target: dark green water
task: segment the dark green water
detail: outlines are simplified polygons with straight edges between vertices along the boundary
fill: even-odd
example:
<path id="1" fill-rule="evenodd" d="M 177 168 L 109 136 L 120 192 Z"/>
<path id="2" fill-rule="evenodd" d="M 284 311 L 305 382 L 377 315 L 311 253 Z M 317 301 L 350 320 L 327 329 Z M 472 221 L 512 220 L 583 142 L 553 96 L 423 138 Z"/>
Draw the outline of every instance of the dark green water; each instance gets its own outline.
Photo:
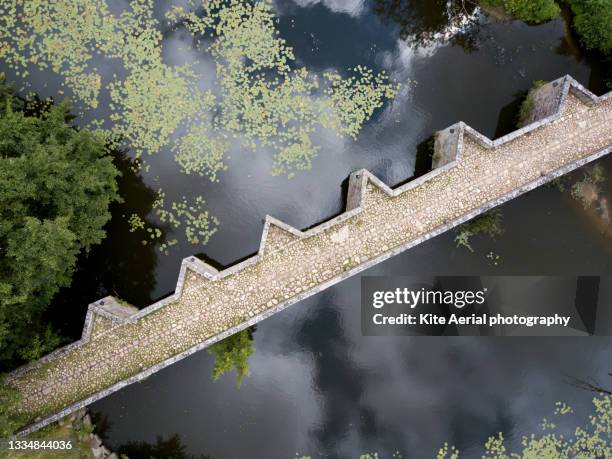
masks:
<path id="1" fill-rule="evenodd" d="M 568 73 L 600 95 L 608 69 L 598 55 L 584 55 L 566 35 L 562 20 L 536 26 L 478 18 L 464 33 L 453 33 L 444 2 L 308 0 L 277 2 L 282 36 L 295 48 L 298 62 L 315 70 L 342 69 L 359 64 L 386 70 L 400 82 L 417 82 L 378 113 L 354 142 L 321 133 L 316 139 L 323 147 L 311 170 L 290 179 L 270 176 L 270 157 L 236 151 L 218 184 L 181 174 L 167 153 L 151 158 L 151 171 L 137 177 L 126 170 L 121 184 L 126 203 L 116 207 L 106 241 L 81 262 L 71 289 L 61 292 L 49 313 L 66 332 L 79 335 L 87 303 L 111 293 L 143 307 L 173 290 L 182 258 L 196 252 L 224 267 L 257 251 L 264 215 L 270 214 L 302 229 L 343 210 L 342 184 L 352 170 L 366 167 L 391 185 L 404 181 L 414 174 L 418 151 L 433 132 L 461 119 L 487 136 L 496 137 L 512 130 L 519 102 L 534 80 L 550 80 Z M 430 457 L 447 440 L 464 450 L 466 457 L 475 457 L 488 436 L 502 430 L 515 445 L 523 434 L 537 429 L 540 419 L 551 414 L 555 400 L 573 401 L 579 414 L 587 410 L 590 395 L 565 383 L 569 376 L 605 379 L 612 369 L 611 338 L 557 339 L 409 338 L 362 337 L 359 322 L 359 277 L 348 280 L 261 323 L 254 336 L 257 351 L 251 362 L 251 375 L 238 390 L 231 374 L 212 384 L 210 377 L 213 359 L 204 351 L 91 406 L 109 423 L 105 433 L 109 445 L 115 448 L 132 440 L 154 442 L 156 434 L 168 437 L 177 433 L 189 452 L 217 458 L 292 458 L 297 453 L 321 457 L 358 457 L 359 452 L 378 451 L 384 458 L 399 450 L 404 457 Z M 598 217 L 583 211 L 568 194 L 546 186 L 503 206 L 505 233 L 499 240 L 476 239 L 473 253 L 455 247 L 452 234 L 442 235 L 372 269 L 363 274 L 612 274 L 612 240 Z M 140 242 L 141 237 L 129 232 L 122 215 L 149 211 L 160 183 L 170 198 L 202 194 L 222 224 L 207 246 L 198 248 L 185 244 L 167 256 Z M 180 61 L 194 58 L 179 49 L 185 37 L 168 32 L 164 44 L 168 59 Z M 34 74 L 32 84 L 43 92 L 53 92 L 53 77 Z M 599 161 L 612 178 L 612 158 Z M 501 256 L 497 266 L 485 256 L 491 251 Z M 612 203 L 611 179 L 604 193 Z"/>

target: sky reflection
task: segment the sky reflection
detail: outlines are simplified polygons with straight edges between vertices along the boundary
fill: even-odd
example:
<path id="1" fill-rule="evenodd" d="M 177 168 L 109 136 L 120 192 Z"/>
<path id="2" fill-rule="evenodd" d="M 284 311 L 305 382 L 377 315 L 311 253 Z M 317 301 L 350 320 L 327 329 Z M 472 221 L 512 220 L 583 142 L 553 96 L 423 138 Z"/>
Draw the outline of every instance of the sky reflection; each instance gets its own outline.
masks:
<path id="1" fill-rule="evenodd" d="M 521 435 L 536 428 L 541 418 L 551 413 L 555 400 L 565 400 L 583 412 L 591 395 L 565 384 L 566 376 L 608 378 L 612 340 L 605 338 L 526 339 L 362 337 L 359 321 L 359 277 L 348 280 L 261 323 L 255 334 L 256 353 L 251 361 L 251 375 L 238 390 L 231 374 L 211 383 L 212 357 L 203 351 L 92 406 L 110 419 L 109 444 L 115 447 L 131 440 L 154 441 L 157 434 L 168 436 L 178 432 L 190 451 L 216 457 L 293 458 L 297 452 L 318 457 L 353 457 L 364 451 L 379 451 L 384 458 L 398 449 L 407 457 L 429 457 L 445 440 L 456 444 L 471 458 L 490 434 L 503 429 L 514 444 Z M 351 172 L 364 166 L 392 185 L 413 175 L 417 146 L 438 130 L 461 119 L 492 138 L 514 127 L 514 106 L 535 79 L 552 79 L 568 73 L 594 90 L 599 88 L 597 63 L 564 51 L 564 26 L 559 20 L 533 28 L 520 23 L 483 23 L 470 31 L 469 40 L 410 41 L 414 30 L 397 20 L 401 15 L 375 13 L 374 6 L 389 6 L 390 2 L 296 0 L 279 2 L 281 35 L 296 49 L 297 62 L 321 72 L 331 68 L 342 70 L 360 63 L 388 71 L 400 82 L 416 81 L 416 86 L 407 86 L 364 129 L 356 141 L 341 139 L 323 129 L 313 136 L 322 149 L 311 170 L 290 179 L 270 176 L 271 152 L 254 155 L 234 145 L 219 184 L 180 173 L 167 150 L 149 159 L 151 167 L 138 186 L 153 190 L 163 185 L 169 195 L 204 194 L 210 211 L 222 221 L 218 232 L 206 247 L 185 246 L 152 262 L 149 248 L 140 252 L 134 247 L 130 274 L 147 282 L 136 294 L 132 283 L 118 293 L 111 290 L 121 282 L 102 280 L 83 295 L 92 301 L 110 292 L 129 300 L 158 298 L 169 293 L 175 285 L 181 258 L 198 251 L 226 266 L 258 249 L 263 216 L 270 214 L 302 229 L 342 211 L 342 183 Z M 476 240 L 474 254 L 456 249 L 452 234 L 441 236 L 370 270 L 368 274 L 430 273 L 435 274 L 517 274 L 612 273 L 611 242 L 593 230 L 569 197 L 551 189 L 540 189 L 504 206 L 506 234 L 498 241 Z M 200 62 L 196 65 L 201 89 L 214 88 L 214 68 L 211 60 L 190 48 L 190 35 L 166 31 L 163 44 L 166 63 Z M 423 38 L 445 30 L 443 2 L 399 2 L 423 6 Z M 56 94 L 60 81 L 47 73 L 31 76 L 32 87 L 43 95 Z M 111 256 L 98 252 L 97 264 L 111 266 L 126 248 L 119 244 Z M 489 250 L 501 254 L 501 266 L 495 267 L 484 257 Z M 121 240 L 125 232 L 109 230 L 109 240 Z M 104 102 L 98 111 L 83 118 L 107 116 Z M 112 62 L 101 71 L 115 72 Z M 612 171 L 610 158 L 601 163 Z"/>

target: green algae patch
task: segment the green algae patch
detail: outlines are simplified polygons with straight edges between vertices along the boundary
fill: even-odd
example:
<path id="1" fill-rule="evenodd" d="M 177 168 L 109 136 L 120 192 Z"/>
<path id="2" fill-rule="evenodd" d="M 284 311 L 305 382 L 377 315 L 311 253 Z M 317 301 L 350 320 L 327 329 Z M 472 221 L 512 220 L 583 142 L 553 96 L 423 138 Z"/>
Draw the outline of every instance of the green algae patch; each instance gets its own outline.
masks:
<path id="1" fill-rule="evenodd" d="M 211 236 L 215 233 L 219 222 L 217 218 L 209 214 L 204 208 L 206 202 L 202 196 L 196 196 L 191 202 L 184 196 L 181 201 L 171 203 L 170 210 L 164 208 L 165 193 L 159 189 L 158 198 L 154 204 L 155 211 L 162 223 L 169 223 L 176 228 L 183 226 L 187 240 L 194 244 L 206 244 Z"/>
<path id="2" fill-rule="evenodd" d="M 279 35 L 271 1 L 256 2 L 213 0 L 207 2 L 191 1 L 188 7 L 174 7 L 166 16 L 172 23 L 184 25 L 198 39 L 196 47 L 206 50 L 214 59 L 220 93 L 218 111 L 213 123 L 214 129 L 224 137 L 239 136 L 244 147 L 256 150 L 260 145 L 270 147 L 274 152 L 273 173 L 293 175 L 294 170 L 308 170 L 319 149 L 310 136 L 318 128 L 330 129 L 341 135 L 347 135 L 355 138 L 365 123 L 387 98 L 393 98 L 398 88 L 389 82 L 384 74 L 374 75 L 371 70 L 361 66 L 350 69 L 347 77 L 334 72 L 314 73 L 303 67 L 296 68 L 294 51 Z M 189 157 L 190 163 L 198 162 Z"/>
<path id="3" fill-rule="evenodd" d="M 86 110 L 96 109 L 105 90 L 110 97 L 110 131 L 139 156 L 167 150 L 172 152 L 182 170 L 217 180 L 232 141 L 254 150 L 264 147 L 274 155 L 272 173 L 292 175 L 298 170 L 308 170 L 319 149 L 311 137 L 318 128 L 330 129 L 341 135 L 355 138 L 374 111 L 395 95 L 397 89 L 384 74 L 376 74 L 360 65 L 343 75 L 336 72 L 315 73 L 295 65 L 294 51 L 279 34 L 272 1 L 227 0 L 189 1 L 186 6 L 168 6 L 165 25 L 153 16 L 153 0 L 135 0 L 119 12 L 113 11 L 106 0 L 91 0 L 87 2 L 31 0 L 6 0 L 0 7 L 0 56 L 24 78 L 32 70 L 50 69 L 61 76 L 72 97 Z M 179 66 L 170 65 L 164 61 L 162 25 L 186 30 L 193 34 L 195 56 L 214 61 L 214 88 L 202 89 L 195 61 Z M 94 65 L 100 58 L 120 67 L 122 75 L 103 76 Z"/>

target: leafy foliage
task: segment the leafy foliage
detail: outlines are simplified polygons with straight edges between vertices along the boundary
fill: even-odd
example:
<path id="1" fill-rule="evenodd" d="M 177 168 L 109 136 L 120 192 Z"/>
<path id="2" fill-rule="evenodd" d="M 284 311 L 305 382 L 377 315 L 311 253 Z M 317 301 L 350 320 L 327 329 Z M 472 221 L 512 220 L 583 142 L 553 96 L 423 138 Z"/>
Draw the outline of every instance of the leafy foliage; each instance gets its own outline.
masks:
<path id="1" fill-rule="evenodd" d="M 612 398 L 608 395 L 602 395 L 593 398 L 594 414 L 589 417 L 589 423 L 583 426 L 578 425 L 569 435 L 559 432 L 556 423 L 545 418 L 541 424 L 541 431 L 524 436 L 520 450 L 516 452 L 510 452 L 505 444 L 503 433 L 491 437 L 486 441 L 484 459 L 576 459 L 607 458 L 612 457 Z M 438 451 L 437 459 L 460 459 L 460 451 L 454 447 L 446 444 Z M 573 410 L 563 403 L 558 402 L 555 411 L 555 416 L 565 416 L 573 414 Z"/>
<path id="2" fill-rule="evenodd" d="M 214 354 L 216 358 L 212 374 L 213 380 L 216 380 L 225 373 L 235 369 L 238 386 L 240 385 L 245 376 L 249 376 L 249 367 L 248 360 L 255 350 L 253 344 L 253 336 L 254 328 L 250 328 L 237 333 L 219 342 L 212 345 L 208 350 L 209 353 Z"/>
<path id="3" fill-rule="evenodd" d="M 21 397 L 19 391 L 15 388 L 5 383 L 4 378 L 0 375 L 0 439 L 10 437 L 22 424 L 22 420 L 13 414 L 19 403 Z"/>
<path id="4" fill-rule="evenodd" d="M 502 8 L 506 12 L 516 18 L 531 23 L 541 23 L 558 17 L 560 13 L 560 9 L 557 3 L 553 0 L 479 0 L 482 5 Z"/>
<path id="5" fill-rule="evenodd" d="M 567 0 L 574 15 L 573 26 L 583 44 L 588 48 L 598 49 L 604 51 L 612 51 L 612 0 Z"/>
<path id="6" fill-rule="evenodd" d="M 41 314 L 59 288 L 69 285 L 78 253 L 100 242 L 105 235 L 103 227 L 110 217 L 108 207 L 111 202 L 118 199 L 116 181 L 118 173 L 106 148 L 106 137 L 98 132 L 87 130 L 77 130 L 66 122 L 69 112 L 66 103 L 56 105 L 46 104 L 43 109 L 34 110 L 32 103 L 12 96 L 8 88 L 2 84 L 0 92 L 0 245 L 0 360 L 5 364 L 17 360 L 33 360 L 57 346 L 60 338 L 41 322 Z"/>
<path id="7" fill-rule="evenodd" d="M 503 215 L 501 209 L 494 209 L 471 220 L 461 225 L 457 230 L 457 234 L 455 238 L 458 247 L 463 246 L 473 252 L 473 249 L 470 244 L 471 237 L 480 234 L 485 234 L 491 237 L 499 236 L 503 233 L 503 229 L 502 225 Z"/>
<path id="8" fill-rule="evenodd" d="M 570 7 L 574 16 L 573 21 L 573 27 L 585 47 L 589 49 L 598 49 L 605 52 L 612 50 L 612 0 L 564 0 Z M 532 23 L 541 23 L 558 17 L 560 13 L 559 5 L 553 0 L 480 0 L 481 5 L 501 8 L 509 14 L 518 19 Z"/>

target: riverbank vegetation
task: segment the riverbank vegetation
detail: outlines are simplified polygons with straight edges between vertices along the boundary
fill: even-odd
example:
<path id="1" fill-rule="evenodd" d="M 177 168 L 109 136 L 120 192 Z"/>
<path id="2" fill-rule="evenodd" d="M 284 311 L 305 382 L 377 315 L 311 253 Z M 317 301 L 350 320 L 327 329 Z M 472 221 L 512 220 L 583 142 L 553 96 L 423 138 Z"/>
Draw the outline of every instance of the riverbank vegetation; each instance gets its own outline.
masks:
<path id="1" fill-rule="evenodd" d="M 598 49 L 605 52 L 612 52 L 612 0 L 565 0 L 569 6 L 573 14 L 573 26 L 581 41 L 587 49 Z"/>
<path id="2" fill-rule="evenodd" d="M 42 314 L 50 301 L 60 288 L 69 285 L 78 254 L 91 248 L 105 237 L 104 226 L 110 218 L 109 205 L 118 199 L 116 179 L 118 175 L 108 148 L 106 136 L 99 131 L 87 129 L 76 129 L 69 123 L 70 117 L 67 103 L 54 104 L 48 101 L 27 100 L 16 97 L 5 83 L 0 84 L 0 202 L 0 365 L 5 368 L 36 359 L 59 345 L 60 337 L 42 320 Z"/>
<path id="3" fill-rule="evenodd" d="M 506 19 L 513 18 L 532 24 L 538 24 L 561 17 L 562 8 L 567 8 L 572 15 L 572 27 L 586 49 L 595 49 L 605 52 L 612 50 L 612 0 L 478 0 L 471 2 L 456 0 L 445 2 L 447 8 L 441 9 L 431 8 L 427 2 L 375 0 L 373 10 L 386 22 L 394 22 L 399 26 L 401 38 L 422 46 L 428 46 L 436 40 L 445 40 L 445 31 L 452 29 L 460 29 L 473 22 L 475 9 L 478 5 L 496 18 Z M 465 34 L 449 34 L 466 49 L 470 49 L 470 41 Z"/>
<path id="4" fill-rule="evenodd" d="M 18 440 L 46 442 L 61 442 L 65 445 L 69 443 L 69 448 L 51 450 L 42 448 L 36 449 L 32 448 L 25 450 L 14 449 L 12 450 L 6 450 L 6 442 L 0 446 L 0 454 L 5 454 L 1 457 L 8 459 L 88 459 L 93 457 L 90 436 L 94 429 L 94 425 L 88 424 L 73 414 L 69 417 L 53 423 L 25 437 L 19 437 Z M 128 459 L 125 456 L 118 459 Z"/>
<path id="5" fill-rule="evenodd" d="M 541 23 L 558 17 L 561 11 L 559 5 L 553 0 L 479 0 L 480 4 L 486 7 L 492 7 L 501 9 L 508 14 L 518 19 L 532 23 Z"/>
<path id="6" fill-rule="evenodd" d="M 573 14 L 572 25 L 582 44 L 588 49 L 597 49 L 604 52 L 612 51 L 612 0 L 485 0 L 479 0 L 480 4 L 485 7 L 500 9 L 511 16 L 529 23 L 541 23 L 559 17 L 562 5 L 567 5 Z"/>

